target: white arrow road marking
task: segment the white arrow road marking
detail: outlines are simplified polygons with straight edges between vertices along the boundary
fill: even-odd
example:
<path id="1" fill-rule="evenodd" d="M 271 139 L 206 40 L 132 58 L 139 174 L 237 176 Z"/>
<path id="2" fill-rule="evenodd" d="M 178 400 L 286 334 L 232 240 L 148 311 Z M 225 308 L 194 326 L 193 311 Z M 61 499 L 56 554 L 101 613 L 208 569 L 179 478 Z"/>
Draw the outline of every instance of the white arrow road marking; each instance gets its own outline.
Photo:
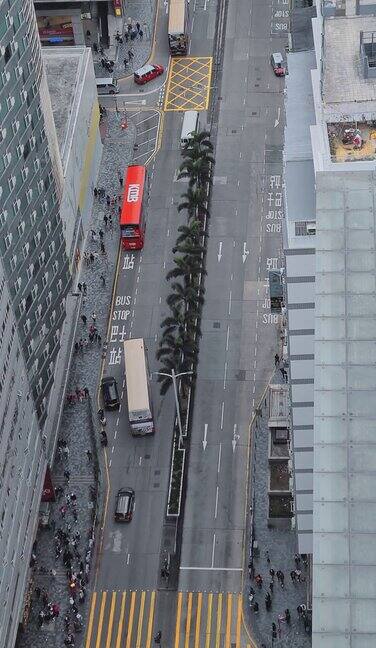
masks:
<path id="1" fill-rule="evenodd" d="M 219 245 L 219 250 L 217 255 L 218 261 L 219 262 L 220 262 L 222 255 L 222 242 L 220 242 Z"/>
<path id="2" fill-rule="evenodd" d="M 204 434 L 204 438 L 202 442 L 203 444 L 203 449 L 205 452 L 207 445 L 207 436 L 208 424 L 205 423 Z"/>
<path id="3" fill-rule="evenodd" d="M 242 258 L 244 264 L 250 252 L 247 249 L 247 244 L 245 241 L 243 244 L 243 251 Z"/>
<path id="4" fill-rule="evenodd" d="M 280 115 L 281 109 L 282 108 L 278 107 L 277 115 L 277 119 L 275 120 L 274 127 L 275 128 L 279 125 L 280 121 Z"/>
<path id="5" fill-rule="evenodd" d="M 237 434 L 237 424 L 234 424 L 234 429 L 233 433 L 232 446 L 233 452 L 235 452 L 236 445 L 238 440 L 239 440 L 240 436 L 241 435 Z"/>

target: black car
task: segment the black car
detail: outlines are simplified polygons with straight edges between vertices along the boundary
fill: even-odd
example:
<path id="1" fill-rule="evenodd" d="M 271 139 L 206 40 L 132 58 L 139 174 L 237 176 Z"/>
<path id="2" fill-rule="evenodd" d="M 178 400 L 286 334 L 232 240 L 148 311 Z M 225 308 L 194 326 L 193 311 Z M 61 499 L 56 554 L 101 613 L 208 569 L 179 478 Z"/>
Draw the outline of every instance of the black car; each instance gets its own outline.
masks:
<path id="1" fill-rule="evenodd" d="M 135 499 L 135 494 L 133 488 L 123 488 L 118 491 L 116 499 L 115 517 L 115 521 L 122 522 L 130 522 L 132 518 L 134 509 Z"/>
<path id="2" fill-rule="evenodd" d="M 103 399 L 104 403 L 104 407 L 107 409 L 119 409 L 120 403 L 118 392 L 117 383 L 114 377 L 103 377 L 101 385 Z"/>

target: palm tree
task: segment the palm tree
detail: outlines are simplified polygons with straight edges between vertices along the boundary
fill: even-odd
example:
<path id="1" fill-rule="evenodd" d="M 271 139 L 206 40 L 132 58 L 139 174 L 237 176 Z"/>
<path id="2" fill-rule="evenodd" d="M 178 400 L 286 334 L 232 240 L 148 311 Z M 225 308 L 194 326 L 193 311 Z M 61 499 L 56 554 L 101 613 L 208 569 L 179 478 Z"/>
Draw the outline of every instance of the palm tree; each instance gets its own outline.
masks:
<path id="1" fill-rule="evenodd" d="M 180 233 L 176 240 L 176 246 L 186 241 L 186 240 L 190 240 L 196 243 L 199 243 L 201 237 L 207 237 L 207 234 L 203 232 L 201 223 L 198 219 L 194 219 L 189 221 L 188 225 L 182 225 L 177 228 Z"/>
<path id="2" fill-rule="evenodd" d="M 188 222 L 193 218 L 200 221 L 203 214 L 209 217 L 209 212 L 206 206 L 206 202 L 207 198 L 205 190 L 201 187 L 193 189 L 190 185 L 186 192 L 182 194 L 182 198 L 186 199 L 178 205 L 178 210 L 179 212 L 186 209 L 188 213 Z"/>
<path id="3" fill-rule="evenodd" d="M 171 309 L 177 305 L 184 304 L 185 308 L 193 309 L 198 305 L 202 305 L 204 301 L 203 295 L 205 291 L 203 287 L 199 286 L 195 287 L 189 285 L 187 286 L 183 286 L 175 281 L 171 286 L 174 292 L 170 294 L 167 298 L 167 303 Z"/>
<path id="4" fill-rule="evenodd" d="M 188 284 L 192 275 L 207 274 L 203 267 L 201 257 L 192 257 L 188 255 L 183 256 L 185 257 L 176 257 L 174 260 L 176 267 L 169 271 L 166 276 L 166 279 L 169 280 L 173 278 L 183 277 Z"/>
<path id="5" fill-rule="evenodd" d="M 195 156 L 202 153 L 208 154 L 213 151 L 213 145 L 210 139 L 210 133 L 207 131 L 202 131 L 200 132 L 195 132 L 188 145 L 182 149 L 182 153 L 183 157 L 188 157 Z"/>
<path id="6" fill-rule="evenodd" d="M 204 156 L 200 156 L 195 158 L 188 158 L 183 161 L 179 168 L 178 179 L 188 178 L 189 187 L 196 185 L 202 188 L 205 184 L 210 182 L 211 176 L 211 161 Z"/>

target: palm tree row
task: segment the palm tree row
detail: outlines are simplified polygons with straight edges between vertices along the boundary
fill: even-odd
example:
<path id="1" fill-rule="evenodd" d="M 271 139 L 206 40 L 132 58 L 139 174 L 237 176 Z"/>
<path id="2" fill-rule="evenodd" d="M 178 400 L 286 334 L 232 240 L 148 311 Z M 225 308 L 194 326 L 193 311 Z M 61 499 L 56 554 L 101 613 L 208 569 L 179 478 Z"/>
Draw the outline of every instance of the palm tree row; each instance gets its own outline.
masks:
<path id="1" fill-rule="evenodd" d="M 211 168 L 215 161 L 212 155 L 213 147 L 207 132 L 195 133 L 189 147 L 182 150 L 183 160 L 179 170 L 179 179 L 188 178 L 188 187 L 186 192 L 182 194 L 182 201 L 178 207 L 178 212 L 187 211 L 187 224 L 178 227 L 179 234 L 173 249 L 174 257 L 174 267 L 166 274 L 166 279 L 171 282 L 171 292 L 166 301 L 171 313 L 160 323 L 163 331 L 157 355 L 162 364 L 161 371 L 170 374 L 172 369 L 177 373 L 192 371 L 190 375 L 182 376 L 181 383 L 184 391 L 189 385 L 195 373 L 198 351 L 198 339 L 201 334 L 199 324 L 201 308 L 204 302 L 204 289 L 200 282 L 205 273 L 205 224 L 209 214 L 207 206 L 208 190 L 210 182 Z M 162 396 L 167 391 L 171 383 L 167 377 L 159 376 Z"/>

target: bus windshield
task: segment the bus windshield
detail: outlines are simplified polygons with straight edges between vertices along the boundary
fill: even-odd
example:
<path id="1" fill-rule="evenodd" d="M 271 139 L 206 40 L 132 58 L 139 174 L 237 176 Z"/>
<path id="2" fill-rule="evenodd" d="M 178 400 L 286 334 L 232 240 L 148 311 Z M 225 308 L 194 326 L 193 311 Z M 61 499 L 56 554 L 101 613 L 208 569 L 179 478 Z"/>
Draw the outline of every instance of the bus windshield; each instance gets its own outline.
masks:
<path id="1" fill-rule="evenodd" d="M 144 231 L 145 227 L 144 220 L 144 200 L 146 180 L 146 169 L 144 166 L 132 165 L 128 167 L 125 177 L 123 201 L 120 216 L 120 226 L 122 245 L 125 250 L 142 249 L 144 244 Z"/>

